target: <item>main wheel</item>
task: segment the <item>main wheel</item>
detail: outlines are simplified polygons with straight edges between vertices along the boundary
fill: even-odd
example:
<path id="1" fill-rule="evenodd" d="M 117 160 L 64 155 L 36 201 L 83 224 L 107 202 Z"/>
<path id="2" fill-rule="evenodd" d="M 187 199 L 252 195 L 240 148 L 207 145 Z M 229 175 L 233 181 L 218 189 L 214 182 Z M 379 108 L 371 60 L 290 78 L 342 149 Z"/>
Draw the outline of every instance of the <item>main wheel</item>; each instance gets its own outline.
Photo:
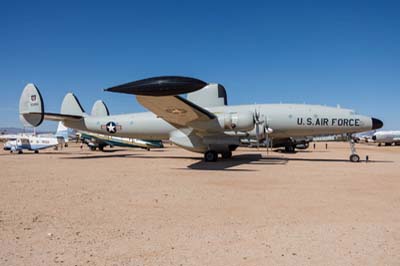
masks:
<path id="1" fill-rule="evenodd" d="M 34 151 L 35 155 L 36 154 L 40 152 L 37 150 Z"/>
<path id="2" fill-rule="evenodd" d="M 217 152 L 210 150 L 206 152 L 205 152 L 204 156 L 204 160 L 207 162 L 213 162 L 217 161 L 218 156 Z"/>
<path id="3" fill-rule="evenodd" d="M 295 146 L 285 146 L 285 152 L 288 153 L 294 153 L 295 151 Z"/>
<path id="4" fill-rule="evenodd" d="M 351 162 L 359 162 L 360 160 L 360 159 L 359 155 L 355 154 L 350 155 L 350 158 L 349 158 Z"/>
<path id="5" fill-rule="evenodd" d="M 221 154 L 222 158 L 227 159 L 232 157 L 232 152 L 230 151 L 225 151 L 227 152 L 222 152 Z"/>

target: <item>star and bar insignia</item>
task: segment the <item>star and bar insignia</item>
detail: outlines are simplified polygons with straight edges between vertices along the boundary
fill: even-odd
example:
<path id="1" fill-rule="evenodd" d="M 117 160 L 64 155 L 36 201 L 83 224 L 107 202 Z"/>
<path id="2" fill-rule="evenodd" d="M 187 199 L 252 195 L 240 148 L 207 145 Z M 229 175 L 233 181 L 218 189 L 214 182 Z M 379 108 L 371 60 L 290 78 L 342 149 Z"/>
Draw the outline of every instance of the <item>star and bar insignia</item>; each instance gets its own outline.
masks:
<path id="1" fill-rule="evenodd" d="M 103 125 L 101 125 L 101 129 L 105 129 L 108 132 L 113 134 L 117 132 L 117 131 L 122 129 L 122 126 L 120 125 L 118 125 L 114 122 L 108 122 L 107 124 Z"/>

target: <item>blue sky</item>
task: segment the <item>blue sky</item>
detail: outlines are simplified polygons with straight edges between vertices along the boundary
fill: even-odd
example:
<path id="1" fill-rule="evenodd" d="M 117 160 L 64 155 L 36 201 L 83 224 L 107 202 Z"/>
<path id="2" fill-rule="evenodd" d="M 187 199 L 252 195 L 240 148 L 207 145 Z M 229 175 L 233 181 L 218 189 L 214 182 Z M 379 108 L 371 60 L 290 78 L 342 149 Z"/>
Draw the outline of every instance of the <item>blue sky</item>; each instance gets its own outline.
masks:
<path id="1" fill-rule="evenodd" d="M 320 104 L 353 108 L 363 114 L 375 116 L 384 120 L 386 129 L 400 129 L 400 1 L 293 1 L 72 1 L 2 1 L 0 8 L 0 88 L 1 92 L 0 127 L 21 126 L 18 117 L 18 98 L 26 83 L 33 82 L 39 87 L 44 98 L 46 111 L 58 112 L 65 93 L 73 91 L 88 112 L 96 99 L 104 99 L 112 114 L 144 111 L 133 96 L 102 92 L 103 88 L 147 77 L 162 75 L 179 75 L 195 77 L 208 82 L 219 82 L 227 88 L 230 104 L 267 103 L 279 102 Z M 45 122 L 41 129 L 55 129 L 55 123 Z"/>

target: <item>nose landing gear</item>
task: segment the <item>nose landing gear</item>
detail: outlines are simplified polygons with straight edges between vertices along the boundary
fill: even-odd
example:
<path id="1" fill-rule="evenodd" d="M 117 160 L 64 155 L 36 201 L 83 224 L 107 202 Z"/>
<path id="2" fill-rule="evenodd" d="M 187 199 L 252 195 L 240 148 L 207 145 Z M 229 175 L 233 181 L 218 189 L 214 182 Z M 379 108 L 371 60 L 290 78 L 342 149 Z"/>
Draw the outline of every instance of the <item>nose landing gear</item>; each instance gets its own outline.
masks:
<path id="1" fill-rule="evenodd" d="M 351 152 L 351 154 L 349 158 L 351 162 L 358 162 L 360 161 L 360 157 L 359 156 L 356 152 L 355 144 L 354 140 L 351 136 L 351 135 L 348 136 Z"/>

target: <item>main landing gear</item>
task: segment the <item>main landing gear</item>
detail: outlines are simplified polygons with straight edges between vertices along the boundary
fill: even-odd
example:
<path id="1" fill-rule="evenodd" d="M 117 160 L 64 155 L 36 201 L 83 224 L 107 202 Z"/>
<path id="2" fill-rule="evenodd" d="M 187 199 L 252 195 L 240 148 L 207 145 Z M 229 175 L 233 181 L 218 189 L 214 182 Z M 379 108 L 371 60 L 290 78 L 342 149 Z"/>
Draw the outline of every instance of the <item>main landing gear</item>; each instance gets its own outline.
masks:
<path id="1" fill-rule="evenodd" d="M 217 152 L 212 150 L 209 150 L 204 153 L 204 158 L 205 162 L 216 162 L 218 158 L 218 154 Z"/>
<path id="2" fill-rule="evenodd" d="M 356 152 L 355 143 L 353 139 L 349 135 L 349 140 L 351 152 L 351 154 L 349 158 L 351 162 L 358 162 L 360 161 L 360 157 L 359 156 Z"/>
<path id="3" fill-rule="evenodd" d="M 285 147 L 285 153 L 295 153 L 295 150 L 296 146 L 292 145 L 288 145 L 286 146 Z"/>
<path id="4" fill-rule="evenodd" d="M 228 159 L 232 157 L 232 151 L 225 151 L 227 152 L 222 152 L 221 155 L 223 159 Z"/>
<path id="5" fill-rule="evenodd" d="M 204 153 L 204 158 L 205 162 L 216 162 L 218 159 L 218 153 L 216 151 L 212 150 L 209 150 Z M 221 152 L 221 157 L 224 159 L 228 159 L 232 157 L 232 151 L 223 151 L 225 152 Z"/>

